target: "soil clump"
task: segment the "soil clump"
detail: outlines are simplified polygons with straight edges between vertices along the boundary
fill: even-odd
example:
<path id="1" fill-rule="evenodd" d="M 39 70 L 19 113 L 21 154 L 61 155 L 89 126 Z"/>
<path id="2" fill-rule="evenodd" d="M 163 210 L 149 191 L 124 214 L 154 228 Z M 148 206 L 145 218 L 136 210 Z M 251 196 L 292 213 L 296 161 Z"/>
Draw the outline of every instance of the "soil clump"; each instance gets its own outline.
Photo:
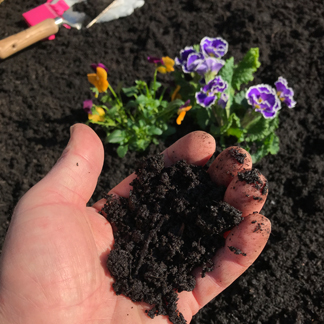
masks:
<path id="1" fill-rule="evenodd" d="M 123 294 L 135 302 L 143 301 L 153 306 L 148 315 L 152 318 L 157 315 L 168 315 L 171 322 L 175 324 L 182 324 L 187 322 L 177 308 L 177 292 L 194 290 L 196 282 L 192 271 L 198 266 L 202 268 L 202 277 L 207 272 L 213 270 L 213 257 L 217 249 L 224 246 L 225 239 L 222 234 L 240 223 L 242 219 L 240 211 L 222 201 L 226 188 L 218 186 L 212 182 L 204 168 L 188 164 L 183 160 L 170 167 L 165 167 L 162 155 L 155 155 L 140 162 L 136 170 L 137 177 L 131 184 L 133 188 L 128 198 L 121 198 L 117 200 L 112 196 L 108 196 L 107 202 L 103 210 L 113 228 L 115 241 L 114 248 L 110 253 L 108 259 L 108 268 L 115 280 L 113 287 L 117 294 Z M 235 248 L 231 247 L 235 253 L 243 253 Z"/>

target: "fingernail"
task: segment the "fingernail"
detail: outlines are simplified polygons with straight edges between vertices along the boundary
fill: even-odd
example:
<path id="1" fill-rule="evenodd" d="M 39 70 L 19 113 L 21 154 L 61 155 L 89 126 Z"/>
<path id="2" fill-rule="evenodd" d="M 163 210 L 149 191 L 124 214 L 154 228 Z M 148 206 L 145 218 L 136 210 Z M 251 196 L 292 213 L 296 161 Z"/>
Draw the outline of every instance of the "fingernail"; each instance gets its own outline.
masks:
<path id="1" fill-rule="evenodd" d="M 75 125 L 72 125 L 70 128 L 70 137 L 71 137 L 75 127 Z"/>

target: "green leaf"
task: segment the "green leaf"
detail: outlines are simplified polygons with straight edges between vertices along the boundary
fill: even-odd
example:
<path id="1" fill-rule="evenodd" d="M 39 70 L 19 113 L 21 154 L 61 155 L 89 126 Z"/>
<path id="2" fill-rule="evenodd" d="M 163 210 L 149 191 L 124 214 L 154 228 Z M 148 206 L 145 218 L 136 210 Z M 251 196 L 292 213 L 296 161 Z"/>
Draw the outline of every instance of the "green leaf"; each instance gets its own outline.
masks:
<path id="1" fill-rule="evenodd" d="M 193 48 L 198 54 L 200 51 L 200 45 L 199 44 L 195 44 L 194 46 L 193 44 Z"/>
<path id="2" fill-rule="evenodd" d="M 103 123 L 105 126 L 112 127 L 116 126 L 116 123 L 110 118 L 106 117 L 104 122 Z"/>
<path id="3" fill-rule="evenodd" d="M 210 71 L 206 73 L 205 72 L 205 76 L 204 74 L 206 84 L 210 82 L 210 81 L 214 79 L 217 73 L 218 72 L 214 72 Z"/>
<path id="4" fill-rule="evenodd" d="M 234 72 L 234 58 L 232 57 L 228 59 L 227 59 L 224 66 L 221 69 L 218 74 L 218 75 L 222 77 L 223 80 L 227 82 L 229 86 L 232 84 L 232 80 Z"/>
<path id="5" fill-rule="evenodd" d="M 267 119 L 262 116 L 262 114 L 258 119 L 257 117 L 256 122 L 250 124 L 246 129 L 246 136 L 245 140 L 248 142 L 261 141 L 266 137 L 273 133 L 278 127 L 279 125 L 279 118 L 277 113 L 277 116 L 272 119 Z"/>
<path id="6" fill-rule="evenodd" d="M 126 134 L 125 130 L 114 130 L 108 137 L 108 142 L 111 143 L 123 143 L 124 140 L 126 136 Z"/>
<path id="7" fill-rule="evenodd" d="M 128 150 L 128 145 L 120 145 L 117 149 L 117 153 L 120 158 L 123 158 L 126 154 Z"/>
<path id="8" fill-rule="evenodd" d="M 124 93 L 127 97 L 131 97 L 137 94 L 138 94 L 138 88 L 136 86 L 132 86 L 134 87 L 122 88 L 122 89 Z"/>
<path id="9" fill-rule="evenodd" d="M 276 134 L 272 134 L 271 136 L 271 140 L 269 142 L 269 153 L 273 155 L 277 154 L 279 152 L 280 148 L 280 142 L 279 138 Z"/>
<path id="10" fill-rule="evenodd" d="M 159 128 L 154 126 L 150 126 L 148 129 L 148 134 L 151 135 L 160 135 L 164 132 Z"/>
<path id="11" fill-rule="evenodd" d="M 221 134 L 225 134 L 231 127 L 234 128 L 240 128 L 241 126 L 240 120 L 234 112 L 233 114 L 231 114 L 227 121 L 224 124 L 221 128 L 220 131 Z"/>
<path id="12" fill-rule="evenodd" d="M 227 116 L 231 115 L 230 114 L 230 108 L 232 105 L 233 99 L 235 92 L 233 88 L 232 87 L 232 82 L 234 71 L 235 66 L 234 65 L 234 58 L 232 57 L 228 59 L 227 59 L 225 64 L 218 74 L 222 77 L 222 79 L 228 83 L 228 87 L 226 91 L 225 91 L 229 97 L 228 104 L 227 102 L 226 108 Z"/>
<path id="13" fill-rule="evenodd" d="M 228 129 L 226 135 L 229 136 L 234 136 L 238 139 L 238 143 L 242 142 L 244 139 L 244 130 L 240 128 L 236 127 L 237 128 L 233 127 L 232 127 Z"/>
<path id="14" fill-rule="evenodd" d="M 244 57 L 241 62 L 237 63 L 239 64 L 234 67 L 234 72 L 232 82 L 232 87 L 237 90 L 240 90 L 240 85 L 245 84 L 254 79 L 253 74 L 260 66 L 261 65 L 258 59 L 259 57 L 259 49 L 257 48 L 251 48 Z"/>
<path id="15" fill-rule="evenodd" d="M 274 134 L 269 135 L 264 141 L 265 142 L 258 142 L 256 151 L 251 153 L 252 161 L 254 163 L 258 162 L 264 157 L 269 154 L 273 154 L 274 155 L 278 153 L 280 148 L 279 143 L 279 139 L 277 135 L 273 133 Z"/>
<path id="16" fill-rule="evenodd" d="M 246 90 L 243 90 L 235 94 L 233 102 L 238 105 L 243 106 L 247 106 L 246 95 Z"/>
<path id="17" fill-rule="evenodd" d="M 210 114 L 210 109 L 205 109 L 207 108 L 199 107 L 196 114 L 197 122 L 201 129 L 206 129 L 206 128 L 210 122 L 211 117 Z"/>
<path id="18" fill-rule="evenodd" d="M 90 90 L 92 91 L 96 98 L 99 96 L 99 90 L 95 87 L 91 87 Z"/>
<path id="19" fill-rule="evenodd" d="M 151 90 L 155 92 L 155 91 L 159 89 L 162 85 L 161 83 L 156 81 L 155 84 L 153 81 L 151 84 Z"/>
<path id="20" fill-rule="evenodd" d="M 158 145 L 159 145 L 159 141 L 155 138 L 152 138 L 152 140 L 153 144 Z"/>
<path id="21" fill-rule="evenodd" d="M 109 101 L 110 100 L 110 96 L 107 94 L 105 95 L 100 99 L 102 103 L 105 103 Z"/>
<path id="22" fill-rule="evenodd" d="M 150 99 L 146 97 L 146 96 L 142 94 L 136 98 L 136 101 L 137 103 L 142 105 L 145 106 L 149 100 Z"/>
<path id="23" fill-rule="evenodd" d="M 212 124 L 210 127 L 210 133 L 215 137 L 219 137 L 221 135 L 220 132 L 220 127 L 215 126 L 217 125 Z"/>
<path id="24" fill-rule="evenodd" d="M 136 86 L 139 90 L 143 90 L 147 88 L 147 83 L 144 81 L 140 80 L 136 80 L 136 82 L 135 80 Z"/>
<path id="25" fill-rule="evenodd" d="M 163 137 L 166 137 L 171 135 L 175 133 L 176 133 L 176 127 L 172 126 L 167 126 L 167 128 L 163 133 Z"/>

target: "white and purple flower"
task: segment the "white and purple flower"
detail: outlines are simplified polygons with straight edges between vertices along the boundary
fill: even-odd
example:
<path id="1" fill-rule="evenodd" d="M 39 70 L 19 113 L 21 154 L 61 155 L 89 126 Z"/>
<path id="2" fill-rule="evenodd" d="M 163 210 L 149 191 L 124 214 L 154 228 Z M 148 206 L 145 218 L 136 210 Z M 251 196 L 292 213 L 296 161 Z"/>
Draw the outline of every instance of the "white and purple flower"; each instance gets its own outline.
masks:
<path id="1" fill-rule="evenodd" d="M 221 94 L 220 98 L 217 103 L 219 105 L 224 109 L 227 103 L 228 99 L 228 95 L 224 93 L 228 86 L 227 82 L 223 80 L 220 76 L 216 76 L 216 77 L 203 87 L 202 87 L 200 92 L 197 92 L 195 96 L 198 104 L 204 107 L 209 107 L 215 103 L 219 96 L 219 94 Z"/>
<path id="2" fill-rule="evenodd" d="M 180 53 L 180 57 L 175 58 L 175 64 L 177 65 L 181 65 L 183 70 L 183 72 L 188 73 L 194 72 L 196 66 L 195 61 L 202 58 L 201 54 L 196 52 L 194 48 L 192 46 L 188 46 L 181 50 Z"/>
<path id="3" fill-rule="evenodd" d="M 219 99 L 217 104 L 222 108 L 225 109 L 228 101 L 229 99 L 229 97 L 227 93 L 223 92 L 221 95 L 220 99 Z"/>
<path id="4" fill-rule="evenodd" d="M 253 86 L 248 89 L 246 94 L 246 98 L 249 104 L 254 108 L 256 112 L 260 112 L 266 118 L 273 118 L 277 115 L 277 111 L 281 109 L 281 103 L 278 97 L 275 89 L 268 85 L 264 84 Z"/>
<path id="5" fill-rule="evenodd" d="M 228 50 L 228 44 L 225 40 L 220 37 L 215 38 L 205 37 L 201 40 L 200 46 L 200 50 L 204 57 L 213 57 L 220 58 L 226 54 Z"/>
<path id="6" fill-rule="evenodd" d="M 195 70 L 197 73 L 203 76 L 208 73 L 213 73 L 211 74 L 216 75 L 219 71 L 225 64 L 225 61 L 217 58 L 211 57 L 207 57 L 209 58 L 204 58 L 200 60 L 197 59 L 195 62 L 196 65 Z"/>
<path id="7" fill-rule="evenodd" d="M 279 97 L 280 101 L 285 103 L 288 107 L 289 108 L 294 108 L 296 104 L 296 100 L 295 102 L 293 98 L 294 94 L 294 93 L 293 89 L 288 87 L 288 83 L 287 80 L 282 77 L 280 77 L 279 76 L 278 81 L 275 82 L 275 86 L 277 91 L 277 96 Z"/>
<path id="8" fill-rule="evenodd" d="M 180 51 L 180 57 L 175 59 L 176 65 L 182 66 L 183 72 L 187 73 L 196 72 L 203 76 L 207 73 L 211 73 L 216 75 L 221 68 L 225 65 L 225 61 L 219 58 L 226 54 L 228 47 L 228 43 L 221 38 L 212 38 L 206 37 L 201 40 L 200 47 L 200 52 L 196 51 L 193 46 L 188 46 Z"/>

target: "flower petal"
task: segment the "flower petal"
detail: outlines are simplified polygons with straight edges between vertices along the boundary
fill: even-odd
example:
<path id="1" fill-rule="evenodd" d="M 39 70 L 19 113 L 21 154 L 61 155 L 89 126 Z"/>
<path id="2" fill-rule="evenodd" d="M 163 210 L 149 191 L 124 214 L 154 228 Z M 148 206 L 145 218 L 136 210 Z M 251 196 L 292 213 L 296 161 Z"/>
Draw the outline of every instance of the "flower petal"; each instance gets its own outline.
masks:
<path id="1" fill-rule="evenodd" d="M 206 93 L 202 92 L 197 92 L 195 96 L 198 104 L 204 107 L 208 107 L 215 103 L 217 96 L 208 96 Z"/>
<path id="2" fill-rule="evenodd" d="M 211 57 L 207 57 L 209 58 L 202 59 L 198 61 L 199 63 L 195 69 L 195 71 L 199 74 L 204 76 L 206 73 L 211 72 L 217 74 L 221 68 L 225 65 L 225 61 L 222 60 L 217 58 Z"/>
<path id="3" fill-rule="evenodd" d="M 103 68 L 98 66 L 97 69 L 97 76 L 101 79 L 107 79 L 107 71 Z"/>
<path id="4" fill-rule="evenodd" d="M 294 94 L 294 93 L 293 89 L 288 87 L 288 83 L 287 80 L 282 77 L 280 77 L 279 76 L 278 81 L 275 82 L 275 85 L 279 98 L 282 102 L 286 103 L 289 108 L 294 108 L 296 104 L 296 103 L 293 98 Z"/>
<path id="5" fill-rule="evenodd" d="M 181 97 L 179 93 L 179 92 L 181 88 L 181 86 L 179 85 L 177 85 L 175 90 L 174 91 L 171 96 L 171 101 L 173 101 L 178 98 Z"/>
<path id="6" fill-rule="evenodd" d="M 97 74 L 92 73 L 94 74 L 89 74 L 87 75 L 88 79 L 89 82 L 96 87 L 97 83 Z"/>
<path id="7" fill-rule="evenodd" d="M 107 80 L 105 79 L 101 79 L 97 81 L 97 83 L 96 87 L 100 93 L 105 92 L 108 88 L 109 84 Z"/>
<path id="8" fill-rule="evenodd" d="M 155 57 L 150 57 L 150 56 L 147 58 L 149 63 L 159 64 L 163 64 L 163 60 L 161 58 Z"/>
<path id="9" fill-rule="evenodd" d="M 201 51 L 205 57 L 209 56 L 219 58 L 223 56 L 227 53 L 228 49 L 228 44 L 225 40 L 220 37 L 215 38 L 205 37 L 201 40 L 200 45 L 200 47 Z"/>
<path id="10" fill-rule="evenodd" d="M 167 72 L 167 68 L 165 66 L 161 66 L 157 68 L 158 72 L 163 73 L 161 74 L 166 74 Z"/>
<path id="11" fill-rule="evenodd" d="M 176 122 L 179 126 L 181 124 L 186 114 L 186 111 L 181 111 L 179 114 L 179 115 L 176 120 Z"/>
<path id="12" fill-rule="evenodd" d="M 97 63 L 93 63 L 90 65 L 92 69 L 96 72 L 97 71 L 97 67 L 101 67 L 102 68 L 107 72 L 108 72 L 108 68 L 103 64 L 101 63 L 95 64 Z"/>
<path id="13" fill-rule="evenodd" d="M 91 109 L 93 105 L 93 102 L 90 98 L 89 100 L 85 100 L 83 103 L 83 108 L 86 113 L 91 114 Z"/>
<path id="14" fill-rule="evenodd" d="M 256 112 L 260 112 L 266 118 L 271 118 L 276 117 L 277 111 L 281 109 L 281 104 L 279 99 L 276 94 L 276 90 L 270 86 L 265 84 L 261 84 L 259 85 L 250 87 L 247 91 L 246 96 L 246 100 L 247 98 L 249 104 L 254 108 Z"/>

